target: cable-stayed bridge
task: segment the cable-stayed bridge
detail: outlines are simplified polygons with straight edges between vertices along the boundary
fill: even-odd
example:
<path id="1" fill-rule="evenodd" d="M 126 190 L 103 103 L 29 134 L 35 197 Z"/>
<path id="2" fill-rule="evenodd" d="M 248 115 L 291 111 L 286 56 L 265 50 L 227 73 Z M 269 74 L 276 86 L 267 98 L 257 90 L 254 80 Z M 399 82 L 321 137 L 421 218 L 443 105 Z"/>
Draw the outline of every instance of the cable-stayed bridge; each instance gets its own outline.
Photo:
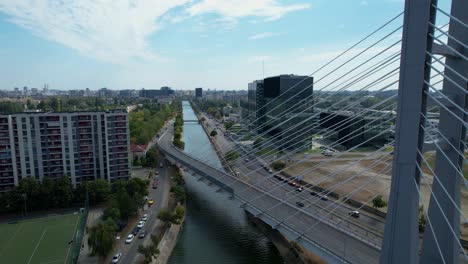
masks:
<path id="1" fill-rule="evenodd" d="M 233 171 L 225 172 L 215 168 L 209 160 L 197 159 L 175 148 L 171 143 L 170 133 L 161 138 L 160 150 L 170 159 L 206 178 L 241 201 L 243 207 L 290 239 L 296 241 L 329 262 L 368 263 L 451 263 L 468 262 L 461 235 L 468 221 L 463 212 L 468 212 L 468 183 L 465 177 L 468 75 L 468 2 L 464 0 L 453 0 L 448 4 L 437 5 L 436 1 L 414 1 L 406 0 L 404 11 L 388 21 L 313 72 L 313 95 L 297 98 L 279 96 L 266 102 L 249 114 L 249 124 L 253 125 L 249 135 L 258 140 L 257 145 L 251 149 L 240 144 L 229 146 L 229 150 L 237 152 L 241 157 L 228 162 L 234 167 Z M 382 194 L 389 202 L 385 219 L 363 213 L 358 219 L 350 211 L 363 209 Z M 298 154 L 309 150 L 310 146 L 301 138 L 312 133 L 324 149 L 338 150 L 330 157 L 315 159 Z M 290 172 L 308 177 L 303 189 L 287 186 L 299 182 L 283 178 Z M 274 174 L 264 172 L 275 160 L 295 160 Z M 379 146 L 364 155 L 356 154 L 361 148 L 369 145 Z M 358 205 L 350 206 L 348 200 L 359 200 Z M 338 119 L 338 112 L 350 114 Z M 375 103 L 369 104 L 376 97 L 382 99 Z M 332 194 L 339 194 L 339 199 L 332 198 Z M 302 81 L 289 89 L 300 87 Z M 290 90 L 280 92 L 285 96 Z M 390 92 L 398 88 L 398 94 Z M 319 192 L 314 186 L 322 187 Z"/>

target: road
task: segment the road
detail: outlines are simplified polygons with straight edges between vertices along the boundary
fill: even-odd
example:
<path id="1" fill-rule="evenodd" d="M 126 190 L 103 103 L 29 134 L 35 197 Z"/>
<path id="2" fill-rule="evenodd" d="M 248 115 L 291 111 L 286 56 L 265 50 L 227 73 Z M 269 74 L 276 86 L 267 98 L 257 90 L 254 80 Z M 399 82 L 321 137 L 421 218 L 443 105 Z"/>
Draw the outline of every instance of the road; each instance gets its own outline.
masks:
<path id="1" fill-rule="evenodd" d="M 329 196 L 330 201 L 321 201 L 318 197 L 312 197 L 309 191 L 305 191 L 301 193 L 295 192 L 295 188 L 275 178 L 262 167 L 258 158 L 253 155 L 248 155 L 249 161 L 245 162 L 245 157 L 240 158 L 230 164 L 240 173 L 240 176 L 253 184 L 256 184 L 276 193 L 286 200 L 297 201 L 295 200 L 304 202 L 306 207 L 315 207 L 316 212 L 326 212 L 330 210 L 334 210 L 335 216 L 343 218 L 347 218 L 354 223 L 379 233 L 383 234 L 384 227 L 385 223 L 383 218 L 361 211 L 359 218 L 348 217 L 348 213 L 357 209 L 343 203 L 337 203 L 331 207 L 331 201 L 337 201 Z M 215 140 L 223 153 L 233 149 L 235 144 L 231 138 L 224 136 L 224 131 L 219 124 L 218 129 L 219 133 Z M 209 130 L 216 127 L 214 120 L 204 116 L 208 124 Z M 356 160 L 356 158 L 341 158 L 338 160 Z M 380 157 L 373 156 L 365 159 L 375 159 Z M 320 157 L 324 156 L 320 154 L 316 155 Z M 330 158 L 323 158 L 324 161 Z M 318 162 L 323 159 L 317 159 Z"/>
<path id="2" fill-rule="evenodd" d="M 150 240 L 150 235 L 157 225 L 159 221 L 157 217 L 158 212 L 163 208 L 167 206 L 168 202 L 169 193 L 170 187 L 170 180 L 169 170 L 167 164 L 163 168 L 159 168 L 159 185 L 157 189 L 150 188 L 149 199 L 153 199 L 156 203 L 150 207 L 145 207 L 143 214 L 145 213 L 149 215 L 148 220 L 146 224 L 142 230 L 147 230 L 148 234 L 144 239 L 135 238 L 131 244 L 124 244 L 124 240 L 128 234 L 122 234 L 121 242 L 118 245 L 121 250 L 119 251 L 124 254 L 122 258 L 121 263 L 128 264 L 133 263 L 137 263 L 137 259 L 139 258 L 138 247 L 146 241 Z"/>

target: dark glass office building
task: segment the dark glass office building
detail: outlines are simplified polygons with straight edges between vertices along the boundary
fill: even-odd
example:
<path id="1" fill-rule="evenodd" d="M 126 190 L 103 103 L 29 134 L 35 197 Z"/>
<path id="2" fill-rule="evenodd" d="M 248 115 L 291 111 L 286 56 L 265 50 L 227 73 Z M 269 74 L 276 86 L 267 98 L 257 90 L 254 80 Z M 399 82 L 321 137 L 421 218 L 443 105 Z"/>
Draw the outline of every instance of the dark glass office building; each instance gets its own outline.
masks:
<path id="1" fill-rule="evenodd" d="M 313 78 L 308 76 L 288 75 L 277 76 L 266 78 L 262 82 L 258 81 L 249 84 L 249 113 L 252 117 L 255 113 L 255 121 L 254 125 L 258 133 L 265 133 L 271 138 L 275 138 L 276 145 L 282 149 L 307 149 L 311 147 L 312 139 L 312 134 L 311 129 L 307 126 L 311 124 L 311 120 L 307 120 L 313 113 L 312 99 L 313 93 Z"/>

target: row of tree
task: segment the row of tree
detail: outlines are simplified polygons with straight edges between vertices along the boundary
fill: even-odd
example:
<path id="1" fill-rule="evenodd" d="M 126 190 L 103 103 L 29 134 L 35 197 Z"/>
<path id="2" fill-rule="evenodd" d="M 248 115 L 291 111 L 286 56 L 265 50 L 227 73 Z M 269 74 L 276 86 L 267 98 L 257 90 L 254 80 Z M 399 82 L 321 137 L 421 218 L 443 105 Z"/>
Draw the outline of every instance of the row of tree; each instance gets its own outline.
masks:
<path id="1" fill-rule="evenodd" d="M 177 147 L 184 150 L 185 144 L 182 139 L 183 127 L 183 117 L 182 112 L 178 112 L 175 118 L 174 129 L 174 133 L 173 144 Z"/>
<path id="2" fill-rule="evenodd" d="M 103 214 L 102 221 L 90 228 L 89 229 L 88 243 L 91 249 L 91 254 L 96 255 L 102 258 L 106 257 L 112 249 L 115 241 L 115 237 L 120 228 L 128 222 L 129 218 L 135 216 L 140 208 L 142 208 L 145 202 L 144 197 L 148 195 L 148 187 L 149 181 L 136 178 L 132 178 L 127 181 L 117 181 L 107 186 L 105 191 L 106 195 L 104 198 L 106 206 Z"/>
<path id="3" fill-rule="evenodd" d="M 0 114 L 9 114 L 18 112 L 22 112 L 24 110 L 24 106 L 20 102 L 10 101 L 0 101 Z"/>
<path id="4" fill-rule="evenodd" d="M 196 102 L 192 102 L 192 106 L 196 113 L 199 113 L 200 111 L 205 112 L 213 116 L 217 119 L 221 119 L 223 110 L 222 112 L 223 107 L 227 106 L 226 102 L 222 100 L 210 99 L 212 100 L 201 100 Z"/>
<path id="5" fill-rule="evenodd" d="M 174 101 L 171 105 L 167 104 L 147 104 L 143 105 L 136 110 L 131 112 L 129 120 L 130 132 L 131 139 L 130 140 L 132 144 L 146 144 L 151 141 L 154 136 L 164 125 L 165 121 L 169 119 L 173 115 L 174 109 L 176 102 Z"/>

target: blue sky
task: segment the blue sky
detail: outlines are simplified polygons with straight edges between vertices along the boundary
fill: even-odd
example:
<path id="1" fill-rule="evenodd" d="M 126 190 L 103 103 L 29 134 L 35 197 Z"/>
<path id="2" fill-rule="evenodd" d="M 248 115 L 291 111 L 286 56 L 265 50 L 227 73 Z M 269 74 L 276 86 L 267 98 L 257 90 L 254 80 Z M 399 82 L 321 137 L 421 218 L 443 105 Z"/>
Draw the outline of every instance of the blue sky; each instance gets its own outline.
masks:
<path id="1" fill-rule="evenodd" d="M 36 0 L 0 0 L 0 70 L 2 74 L 0 89 L 12 89 L 16 86 L 40 87 L 47 82 L 52 89 L 97 89 L 103 87 L 115 89 L 150 89 L 168 86 L 178 89 L 191 89 L 198 87 L 217 89 L 246 89 L 248 82 L 262 78 L 262 60 L 265 65 L 265 76 L 283 73 L 309 74 L 320 65 L 403 10 L 403 1 L 395 0 L 283 0 L 86 0 L 74 1 Z"/>

